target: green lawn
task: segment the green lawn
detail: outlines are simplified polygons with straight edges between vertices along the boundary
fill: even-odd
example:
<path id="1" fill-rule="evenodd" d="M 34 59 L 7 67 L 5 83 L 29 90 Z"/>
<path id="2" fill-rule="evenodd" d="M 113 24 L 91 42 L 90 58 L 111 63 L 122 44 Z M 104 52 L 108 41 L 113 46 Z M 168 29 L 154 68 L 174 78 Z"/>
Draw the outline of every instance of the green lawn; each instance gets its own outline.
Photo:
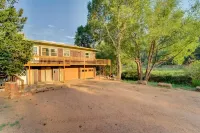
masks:
<path id="1" fill-rule="evenodd" d="M 188 85 L 184 85 L 172 84 L 172 86 L 174 89 L 178 89 L 177 88 L 186 90 L 195 91 L 196 89 L 196 88 Z M 138 83 L 136 82 L 138 81 L 128 80 L 123 80 L 123 82 L 134 84 Z M 156 87 L 158 83 L 156 82 L 148 82 L 148 85 L 153 86 L 155 86 Z"/>

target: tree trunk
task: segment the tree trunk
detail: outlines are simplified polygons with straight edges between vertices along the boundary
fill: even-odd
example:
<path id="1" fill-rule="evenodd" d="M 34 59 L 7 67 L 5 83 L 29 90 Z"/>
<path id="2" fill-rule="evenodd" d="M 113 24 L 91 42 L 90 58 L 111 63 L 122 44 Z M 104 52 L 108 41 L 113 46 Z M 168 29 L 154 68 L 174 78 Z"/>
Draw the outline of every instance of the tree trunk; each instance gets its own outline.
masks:
<path id="1" fill-rule="evenodd" d="M 137 65 L 137 70 L 138 76 L 138 80 L 142 80 L 143 73 L 142 70 L 142 66 L 140 61 L 135 61 Z"/>
<path id="2" fill-rule="evenodd" d="M 121 80 L 122 67 L 121 64 L 121 55 L 119 54 L 117 54 L 117 79 L 120 80 Z"/>
<path id="3" fill-rule="evenodd" d="M 152 61 L 154 53 L 155 47 L 155 41 L 156 40 L 152 41 L 149 51 L 148 57 L 148 61 L 146 70 L 145 75 L 145 81 L 148 81 L 150 76 L 151 71 L 150 67 L 151 68 Z"/>

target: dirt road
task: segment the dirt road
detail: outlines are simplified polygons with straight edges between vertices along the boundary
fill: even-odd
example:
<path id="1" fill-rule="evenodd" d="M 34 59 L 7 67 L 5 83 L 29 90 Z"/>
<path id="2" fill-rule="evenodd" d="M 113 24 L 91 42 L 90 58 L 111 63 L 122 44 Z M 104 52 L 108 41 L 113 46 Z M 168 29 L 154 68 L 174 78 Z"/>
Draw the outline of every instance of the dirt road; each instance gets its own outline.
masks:
<path id="1" fill-rule="evenodd" d="M 172 90 L 161 88 L 131 84 L 119 82 L 87 80 L 85 81 L 76 81 L 72 82 L 71 88 L 64 88 L 57 90 L 40 93 L 27 97 L 16 100 L 7 100 L 0 97 L 0 133 L 77 133 L 200 133 L 200 93 L 181 90 Z"/>

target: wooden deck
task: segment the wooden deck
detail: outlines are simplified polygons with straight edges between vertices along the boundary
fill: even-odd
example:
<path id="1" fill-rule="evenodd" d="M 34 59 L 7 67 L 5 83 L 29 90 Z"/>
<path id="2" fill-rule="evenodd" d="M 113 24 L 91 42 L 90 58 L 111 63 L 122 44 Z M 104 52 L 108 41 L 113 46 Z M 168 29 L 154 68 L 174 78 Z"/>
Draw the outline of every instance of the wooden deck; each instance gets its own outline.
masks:
<path id="1" fill-rule="evenodd" d="M 65 66 L 82 65 L 89 65 L 102 66 L 111 65 L 111 61 L 108 59 L 93 59 L 78 57 L 57 57 L 41 56 L 34 56 L 32 60 L 28 62 L 25 66 Z"/>

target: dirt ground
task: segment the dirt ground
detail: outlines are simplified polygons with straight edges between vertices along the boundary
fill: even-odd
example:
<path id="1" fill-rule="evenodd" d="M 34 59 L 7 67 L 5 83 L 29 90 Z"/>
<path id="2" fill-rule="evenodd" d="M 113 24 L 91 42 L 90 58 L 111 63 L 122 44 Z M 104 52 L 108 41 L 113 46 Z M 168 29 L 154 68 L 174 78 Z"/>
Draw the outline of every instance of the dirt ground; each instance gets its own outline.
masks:
<path id="1" fill-rule="evenodd" d="M 119 82 L 115 81 L 91 80 L 86 80 L 84 81 L 73 81 L 70 88 L 65 87 L 60 89 L 36 94 L 31 96 L 13 100 L 7 100 L 0 96 L 0 132 L 5 133 L 200 133 L 200 93 L 182 90 L 177 90 L 153 87 Z"/>

